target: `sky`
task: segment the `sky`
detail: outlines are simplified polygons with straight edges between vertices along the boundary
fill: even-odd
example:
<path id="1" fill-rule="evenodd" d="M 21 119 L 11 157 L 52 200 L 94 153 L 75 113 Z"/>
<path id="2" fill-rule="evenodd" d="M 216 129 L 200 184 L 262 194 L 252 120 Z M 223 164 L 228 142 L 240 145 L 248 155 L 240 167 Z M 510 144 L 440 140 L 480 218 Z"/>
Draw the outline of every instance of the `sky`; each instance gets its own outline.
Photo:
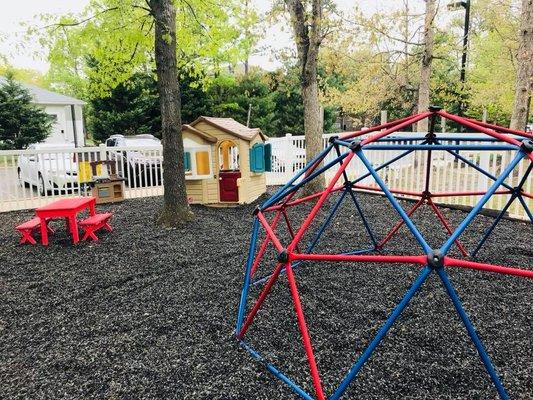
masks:
<path id="1" fill-rule="evenodd" d="M 0 54 L 6 57 L 11 66 L 34 69 L 44 73 L 48 68 L 45 53 L 37 41 L 23 41 L 21 37 L 26 29 L 20 24 L 31 22 L 38 26 L 38 20 L 33 18 L 39 15 L 47 13 L 60 15 L 68 12 L 80 13 L 90 0 L 20 0 L 4 2 L 0 16 Z M 280 65 L 274 55 L 276 51 L 291 46 L 290 30 L 281 30 L 279 26 L 270 28 L 265 34 L 265 38 L 258 43 L 258 48 L 269 48 L 273 50 L 254 55 L 250 59 L 251 64 L 260 66 L 266 69 L 273 69 Z M 356 4 L 364 11 L 370 13 L 386 7 L 390 7 L 391 3 L 402 4 L 397 0 L 335 0 L 342 11 L 350 11 Z M 259 12 L 266 12 L 271 6 L 271 0 L 252 0 Z"/>

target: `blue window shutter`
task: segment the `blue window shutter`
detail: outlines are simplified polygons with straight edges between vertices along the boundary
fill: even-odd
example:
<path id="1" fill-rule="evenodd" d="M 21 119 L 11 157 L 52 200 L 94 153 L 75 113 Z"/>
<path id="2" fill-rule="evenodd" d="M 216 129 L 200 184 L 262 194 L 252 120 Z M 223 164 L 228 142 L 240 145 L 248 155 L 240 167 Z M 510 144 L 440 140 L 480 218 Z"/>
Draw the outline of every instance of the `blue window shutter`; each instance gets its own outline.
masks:
<path id="1" fill-rule="evenodd" d="M 184 152 L 184 170 L 186 171 L 190 171 L 191 169 L 191 156 L 190 152 Z"/>
<path id="2" fill-rule="evenodd" d="M 264 148 L 264 144 L 255 144 L 250 150 L 250 168 L 252 172 L 260 173 L 265 171 Z"/>
<path id="3" fill-rule="evenodd" d="M 265 166 L 264 170 L 268 172 L 272 172 L 272 144 L 268 143 L 264 145 L 264 162 Z"/>
<path id="4" fill-rule="evenodd" d="M 255 172 L 255 153 L 254 148 L 250 148 L 249 151 L 249 156 L 250 170 L 251 172 Z"/>

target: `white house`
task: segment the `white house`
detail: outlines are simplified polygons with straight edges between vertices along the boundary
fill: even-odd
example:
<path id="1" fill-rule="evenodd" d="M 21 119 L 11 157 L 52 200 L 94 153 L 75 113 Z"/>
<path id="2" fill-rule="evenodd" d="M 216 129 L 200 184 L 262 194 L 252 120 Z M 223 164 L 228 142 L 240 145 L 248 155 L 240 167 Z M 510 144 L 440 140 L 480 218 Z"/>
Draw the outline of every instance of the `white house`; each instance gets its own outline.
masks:
<path id="1" fill-rule="evenodd" d="M 85 144 L 85 139 L 83 119 L 83 106 L 85 102 L 75 98 L 52 92 L 36 86 L 20 82 L 19 83 L 29 91 L 33 98 L 33 103 L 43 108 L 46 113 L 53 116 L 55 121 L 50 136 L 44 141 L 47 143 L 71 143 L 78 147 L 83 147 Z M 7 80 L 0 75 L 0 85 L 4 84 Z"/>

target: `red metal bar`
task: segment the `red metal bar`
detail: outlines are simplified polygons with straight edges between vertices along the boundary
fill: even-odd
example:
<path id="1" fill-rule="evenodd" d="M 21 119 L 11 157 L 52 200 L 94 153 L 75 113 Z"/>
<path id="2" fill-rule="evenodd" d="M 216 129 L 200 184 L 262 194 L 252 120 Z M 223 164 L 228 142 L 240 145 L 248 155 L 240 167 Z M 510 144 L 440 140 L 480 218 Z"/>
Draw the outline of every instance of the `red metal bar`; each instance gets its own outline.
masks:
<path id="1" fill-rule="evenodd" d="M 325 400 L 325 395 L 324 395 L 312 347 L 310 338 L 302 308 L 295 279 L 290 262 L 285 265 L 286 271 L 294 306 L 297 316 L 298 323 L 302 337 L 302 339 L 307 357 L 310 369 L 317 400 Z"/>
<path id="2" fill-rule="evenodd" d="M 412 196 L 419 197 L 423 196 L 423 192 L 414 192 L 401 190 L 393 189 L 389 189 L 390 192 L 394 194 L 398 194 Z M 359 185 L 355 184 L 357 185 L 353 185 L 354 188 L 371 191 L 382 192 L 381 188 L 378 188 L 370 186 L 363 185 Z"/>
<path id="3" fill-rule="evenodd" d="M 533 194 L 525 192 L 522 192 L 521 195 L 526 197 L 529 198 L 533 199 Z"/>
<path id="4" fill-rule="evenodd" d="M 377 249 L 382 249 L 385 244 L 393 237 L 400 228 L 404 225 L 405 221 L 401 218 L 397 223 L 392 229 L 377 245 Z M 411 209 L 407 211 L 407 215 L 410 217 L 424 202 L 424 198 L 421 198 Z"/>
<path id="5" fill-rule="evenodd" d="M 253 307 L 249 313 L 238 334 L 238 339 L 242 339 L 252 322 L 254 318 L 270 291 L 272 287 L 276 281 L 282 269 L 284 264 L 278 263 L 275 268 L 274 272 L 270 277 L 265 286 L 261 292 Z"/>
<path id="6" fill-rule="evenodd" d="M 289 261 L 301 260 L 318 261 L 355 262 L 365 262 L 388 263 L 397 263 L 420 264 L 424 265 L 427 264 L 427 255 L 414 256 L 388 255 L 353 255 L 331 254 L 309 254 L 291 253 L 289 256 Z"/>
<path id="7" fill-rule="evenodd" d="M 486 191 L 459 191 L 457 192 L 439 192 L 431 193 L 431 197 L 449 197 L 470 196 L 482 196 L 486 194 Z M 494 195 L 507 194 L 513 193 L 511 191 L 506 189 L 502 189 L 495 192 Z"/>
<path id="8" fill-rule="evenodd" d="M 533 138 L 533 134 L 528 133 L 523 131 L 512 129 L 496 125 L 488 123 L 473 119 L 474 118 L 464 118 L 468 120 L 486 128 L 492 129 L 498 131 L 508 133 L 527 138 Z"/>
<path id="9" fill-rule="evenodd" d="M 297 205 L 304 202 L 315 199 L 316 198 L 321 196 L 325 191 L 326 190 L 319 192 L 306 196 L 285 204 L 285 208 Z M 273 211 L 278 210 L 282 208 L 282 205 L 278 205 L 274 206 L 272 206 L 262 211 Z M 330 192 L 331 193 L 341 190 L 345 187 L 343 186 L 344 185 L 333 188 Z"/>
<path id="10" fill-rule="evenodd" d="M 451 114 L 450 114 L 445 111 L 441 110 L 436 113 L 448 119 L 456 122 L 462 125 L 483 133 L 513 145 L 520 146 L 521 142 L 515 139 L 482 126 L 479 124 L 467 119 Z"/>
<path id="11" fill-rule="evenodd" d="M 384 137 L 394 132 L 396 132 L 403 128 L 413 124 L 425 118 L 426 118 L 432 114 L 432 112 L 425 112 L 416 115 L 409 119 L 391 128 L 385 130 L 379 133 L 369 137 L 365 138 L 361 143 L 363 145 L 374 142 L 379 139 Z"/>
<path id="12" fill-rule="evenodd" d="M 529 278 L 533 278 L 533 270 L 526 270 L 518 268 L 482 263 L 475 262 L 464 260 L 454 259 L 456 258 L 445 257 L 444 260 L 445 266 L 450 267 L 459 267 L 498 273 L 509 275 L 519 276 Z"/>
<path id="13" fill-rule="evenodd" d="M 395 126 L 413 117 L 413 115 L 410 115 L 384 124 L 383 124 L 364 129 L 358 131 L 346 132 L 338 137 L 342 140 L 348 139 L 361 136 L 378 130 L 385 129 L 390 127 Z"/>
<path id="14" fill-rule="evenodd" d="M 354 152 L 350 152 L 348 156 L 344 160 L 342 164 L 337 171 L 335 175 L 328 185 L 326 189 L 322 194 L 317 202 L 307 217 L 298 231 L 295 237 L 289 246 L 287 251 L 292 252 L 303 236 L 305 232 L 313 220 L 328 196 L 331 192 L 335 184 L 354 156 L 355 154 Z"/>
<path id="15" fill-rule="evenodd" d="M 278 251 L 280 252 L 283 250 L 283 246 L 281 244 L 265 218 L 261 211 L 257 212 L 257 216 L 260 222 L 263 226 L 267 234 Z"/>
<path id="16" fill-rule="evenodd" d="M 294 239 L 295 235 L 287 213 L 285 209 L 282 210 L 282 211 L 287 227 L 292 239 Z M 299 253 L 300 251 L 299 246 L 297 244 L 296 249 Z"/>
<path id="17" fill-rule="evenodd" d="M 268 244 L 270 241 L 270 239 L 267 234 L 264 240 L 257 255 L 256 256 L 252 265 L 251 271 L 251 275 L 249 276 L 253 277 L 257 268 L 257 267 L 260 262 Z M 272 222 L 272 230 L 274 231 L 281 217 L 281 212 L 278 212 L 275 216 Z"/>
<path id="18" fill-rule="evenodd" d="M 448 222 L 440 210 L 437 206 L 432 200 L 431 198 L 428 198 L 428 203 L 431 207 L 446 230 L 449 235 L 453 235 L 453 231 L 450 226 Z M 467 258 L 468 254 L 461 242 L 460 242 L 458 238 L 455 242 L 456 245 L 463 256 Z"/>

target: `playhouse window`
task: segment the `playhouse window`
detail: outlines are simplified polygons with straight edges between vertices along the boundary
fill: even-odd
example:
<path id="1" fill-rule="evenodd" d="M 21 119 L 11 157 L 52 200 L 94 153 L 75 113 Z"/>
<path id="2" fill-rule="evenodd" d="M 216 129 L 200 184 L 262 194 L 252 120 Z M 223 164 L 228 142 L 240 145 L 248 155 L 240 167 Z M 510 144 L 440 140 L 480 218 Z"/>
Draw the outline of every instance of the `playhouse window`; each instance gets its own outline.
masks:
<path id="1" fill-rule="evenodd" d="M 239 153 L 237 145 L 233 142 L 229 140 L 226 140 L 220 143 L 219 150 L 219 156 L 220 170 L 227 171 L 235 171 L 239 170 Z"/>
<path id="2" fill-rule="evenodd" d="M 211 164 L 211 151 L 209 146 L 199 146 L 192 148 L 185 148 L 184 155 L 184 166 L 186 177 L 186 179 L 204 179 L 212 177 Z"/>

